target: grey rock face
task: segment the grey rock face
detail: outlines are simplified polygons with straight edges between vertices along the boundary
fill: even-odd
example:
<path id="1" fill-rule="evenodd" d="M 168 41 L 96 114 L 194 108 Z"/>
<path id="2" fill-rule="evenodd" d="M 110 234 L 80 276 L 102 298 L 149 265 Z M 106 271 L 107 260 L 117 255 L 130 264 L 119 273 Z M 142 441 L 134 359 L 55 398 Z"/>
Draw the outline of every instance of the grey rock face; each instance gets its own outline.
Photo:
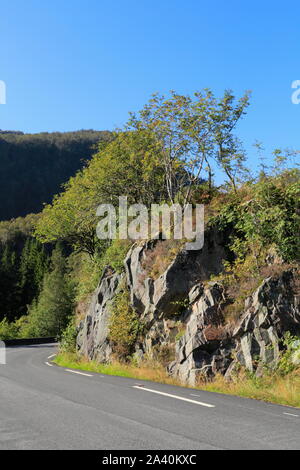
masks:
<path id="1" fill-rule="evenodd" d="M 110 306 L 113 299 L 118 290 L 121 281 L 123 276 L 116 273 L 112 273 L 108 267 L 104 272 L 98 287 L 95 292 L 92 299 L 87 316 L 80 324 L 78 329 L 77 346 L 79 353 L 91 359 L 97 360 L 100 362 L 108 362 L 112 352 L 112 348 L 108 337 L 109 333 L 109 320 L 111 312 Z"/>
<path id="2" fill-rule="evenodd" d="M 157 240 L 148 241 L 142 245 L 134 245 L 128 254 L 125 261 L 126 274 L 129 288 L 131 293 L 131 300 L 132 304 L 138 313 L 148 317 L 150 321 L 154 319 L 159 314 L 169 315 L 175 313 L 178 309 L 178 303 L 187 297 L 190 290 L 196 282 L 206 279 L 212 274 L 216 274 L 220 272 L 222 268 L 222 263 L 226 254 L 223 245 L 222 235 L 214 230 L 206 234 L 204 246 L 202 250 L 192 251 L 181 251 L 161 276 L 155 280 L 147 278 L 147 274 L 143 268 L 143 262 L 147 256 L 147 251 L 155 247 Z"/>
<path id="3" fill-rule="evenodd" d="M 218 284 L 212 285 L 205 289 L 201 284 L 194 285 L 189 294 L 191 305 L 189 312 L 185 320 L 186 329 L 185 333 L 176 345 L 176 358 L 169 368 L 171 374 L 194 386 L 199 377 L 209 379 L 219 372 L 229 379 L 239 363 L 250 371 L 260 374 L 264 364 L 271 368 L 278 364 L 281 345 L 280 340 L 287 331 L 295 335 L 300 335 L 300 322 L 299 299 L 293 293 L 292 287 L 293 273 L 289 270 L 278 277 L 266 279 L 251 297 L 246 299 L 245 310 L 233 332 L 223 326 L 222 304 L 225 300 L 223 288 Z"/>
<path id="4" fill-rule="evenodd" d="M 231 361 L 229 334 L 223 326 L 223 319 L 221 308 L 224 301 L 224 292 L 221 285 L 216 283 L 206 288 L 199 284 L 193 287 L 188 297 L 193 300 L 185 318 L 184 322 L 186 326 L 185 333 L 176 344 L 176 355 L 175 362 L 177 363 L 172 365 L 172 374 L 178 377 L 181 381 L 186 382 L 191 385 L 195 385 L 197 378 L 201 376 L 208 378 L 213 376 L 218 372 L 225 372 Z"/>
<path id="5" fill-rule="evenodd" d="M 280 344 L 279 340 L 283 337 L 284 333 L 289 332 L 294 335 L 300 335 L 300 314 L 298 300 L 293 293 L 291 286 L 293 275 L 291 271 L 283 273 L 280 277 L 270 278 L 266 279 L 253 295 L 248 298 L 245 303 L 245 311 L 233 333 L 233 337 L 236 341 L 237 345 L 237 361 L 247 368 L 251 372 L 255 371 L 257 361 L 267 364 L 271 367 L 277 364 L 279 356 Z"/>

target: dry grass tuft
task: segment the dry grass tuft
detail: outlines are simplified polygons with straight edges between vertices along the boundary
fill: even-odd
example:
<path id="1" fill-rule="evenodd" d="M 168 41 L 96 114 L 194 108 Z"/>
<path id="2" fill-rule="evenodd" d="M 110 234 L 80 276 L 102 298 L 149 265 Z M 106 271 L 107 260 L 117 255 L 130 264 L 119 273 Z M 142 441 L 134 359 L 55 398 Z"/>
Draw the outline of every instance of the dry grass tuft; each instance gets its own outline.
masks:
<path id="1" fill-rule="evenodd" d="M 234 381 L 227 382 L 224 377 L 220 375 L 215 377 L 211 383 L 199 383 L 198 387 L 204 390 L 221 393 L 234 395 L 270 402 L 296 407 L 300 407 L 300 371 L 299 369 L 284 376 L 275 373 L 259 378 L 251 378 L 246 372 L 240 372 Z"/>
<path id="2" fill-rule="evenodd" d="M 174 385 L 181 385 L 178 381 L 168 376 L 164 367 L 156 361 L 145 361 L 139 365 L 121 363 L 116 361 L 110 364 L 104 364 L 81 357 L 74 353 L 60 353 L 56 358 L 54 362 L 58 365 L 64 367 L 109 375 L 125 377 Z"/>
<path id="3" fill-rule="evenodd" d="M 171 263 L 176 257 L 180 250 L 182 246 L 182 240 L 165 240 L 163 241 L 158 241 L 154 248 L 152 250 L 148 250 L 145 254 L 145 258 L 142 262 L 142 267 L 145 273 L 140 277 L 141 283 L 147 276 L 155 280 L 162 274 L 163 274 Z"/>
<path id="4" fill-rule="evenodd" d="M 226 337 L 226 331 L 224 327 L 223 326 L 219 326 L 209 325 L 204 331 L 205 336 L 208 342 L 209 341 L 220 341 L 225 339 Z"/>

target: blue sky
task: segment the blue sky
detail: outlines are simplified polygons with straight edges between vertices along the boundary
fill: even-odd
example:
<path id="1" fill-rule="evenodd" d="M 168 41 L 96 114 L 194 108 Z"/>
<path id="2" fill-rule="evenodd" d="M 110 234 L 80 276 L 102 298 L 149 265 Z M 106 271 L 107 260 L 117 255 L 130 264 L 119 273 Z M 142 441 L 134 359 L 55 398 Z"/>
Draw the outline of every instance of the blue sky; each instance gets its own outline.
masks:
<path id="1" fill-rule="evenodd" d="M 223 0 L 210 1 L 194 0 L 116 0 L 112 1 L 94 0 L 12 0 L 8 2 L 1 0 L 0 37 L 1 50 L 0 77 L 7 84 L 7 105 L 0 105 L 0 129 L 21 130 L 27 132 L 75 130 L 85 128 L 110 129 L 124 125 L 129 111 L 139 110 L 154 91 L 165 93 L 172 88 L 180 93 L 190 93 L 208 86 L 220 95 L 225 88 L 231 88 L 238 96 L 248 89 L 252 89 L 252 99 L 248 114 L 239 127 L 238 134 L 243 140 L 253 167 L 258 165 L 251 144 L 257 139 L 264 142 L 268 151 L 276 147 L 300 148 L 300 106 L 291 103 L 291 83 L 300 78 L 300 7 L 299 2 Z"/>

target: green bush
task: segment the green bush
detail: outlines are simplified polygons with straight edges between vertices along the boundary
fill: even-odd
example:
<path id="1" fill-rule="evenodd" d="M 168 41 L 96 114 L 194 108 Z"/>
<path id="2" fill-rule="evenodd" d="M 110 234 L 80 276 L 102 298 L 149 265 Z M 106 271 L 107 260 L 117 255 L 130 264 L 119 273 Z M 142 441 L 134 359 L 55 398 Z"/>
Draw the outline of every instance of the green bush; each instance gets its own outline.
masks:
<path id="1" fill-rule="evenodd" d="M 122 360 L 127 359 L 133 352 L 132 348 L 141 330 L 141 324 L 137 315 L 130 304 L 129 297 L 129 293 L 125 287 L 116 296 L 111 306 L 111 311 L 112 311 L 109 323 L 109 338 L 114 344 L 114 351 L 118 358 Z"/>
<path id="2" fill-rule="evenodd" d="M 290 373 L 296 369 L 300 366 L 300 338 L 294 336 L 287 332 L 284 337 L 282 341 L 283 345 L 285 349 L 281 356 L 278 366 L 278 372 L 282 375 L 286 375 Z"/>
<path id="3" fill-rule="evenodd" d="M 121 273 L 124 269 L 124 260 L 132 244 L 131 240 L 121 240 L 117 239 L 112 241 L 111 245 L 109 246 L 100 260 L 100 264 L 103 270 L 107 265 L 112 267 L 115 271 Z"/>
<path id="4" fill-rule="evenodd" d="M 76 350 L 76 345 L 77 329 L 75 323 L 75 318 L 72 318 L 65 330 L 62 332 L 60 340 L 60 350 L 61 352 L 74 353 Z"/>
<path id="5" fill-rule="evenodd" d="M 0 340 L 4 341 L 12 339 L 16 339 L 18 336 L 18 328 L 15 323 L 9 323 L 6 318 L 0 322 Z"/>

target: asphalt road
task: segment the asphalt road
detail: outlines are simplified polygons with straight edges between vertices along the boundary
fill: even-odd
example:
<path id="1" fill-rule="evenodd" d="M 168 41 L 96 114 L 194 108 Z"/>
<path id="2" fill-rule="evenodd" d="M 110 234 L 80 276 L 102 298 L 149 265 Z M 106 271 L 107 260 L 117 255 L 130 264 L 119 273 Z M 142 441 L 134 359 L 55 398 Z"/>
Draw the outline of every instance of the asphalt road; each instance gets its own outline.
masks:
<path id="1" fill-rule="evenodd" d="M 219 449 L 300 449 L 300 410 L 252 400 L 148 382 L 141 382 L 136 380 L 88 373 L 81 375 L 56 366 L 46 365 L 52 360 L 47 358 L 56 352 L 56 345 L 33 346 L 9 348 L 7 352 L 7 365 L 0 365 L 0 449 L 91 449 L 95 450 L 134 449 L 159 450 L 182 449 L 186 450 Z"/>

